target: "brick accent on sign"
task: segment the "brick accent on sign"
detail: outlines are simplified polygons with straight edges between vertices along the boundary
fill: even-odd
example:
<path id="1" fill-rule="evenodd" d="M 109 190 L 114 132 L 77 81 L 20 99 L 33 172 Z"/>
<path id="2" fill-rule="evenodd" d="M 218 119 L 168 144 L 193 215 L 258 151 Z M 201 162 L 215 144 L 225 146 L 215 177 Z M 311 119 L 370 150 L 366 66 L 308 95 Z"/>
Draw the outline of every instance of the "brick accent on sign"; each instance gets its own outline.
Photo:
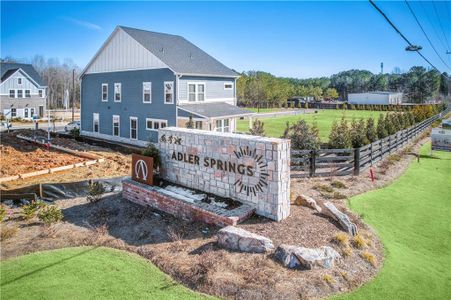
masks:
<path id="1" fill-rule="evenodd" d="M 244 204 L 234 209 L 229 210 L 210 204 L 203 202 L 192 202 L 184 201 L 184 197 L 167 191 L 159 187 L 146 185 L 126 178 L 123 182 L 123 189 L 122 194 L 123 198 L 144 206 L 149 206 L 156 209 L 187 220 L 196 221 L 217 225 L 222 227 L 231 225 L 234 226 L 251 216 L 256 209 Z"/>
<path id="2" fill-rule="evenodd" d="M 279 221 L 287 217 L 290 212 L 290 141 L 285 139 L 269 138 L 238 134 L 207 131 L 183 128 L 168 127 L 159 130 L 159 147 L 161 155 L 161 177 L 167 180 L 184 186 L 238 201 L 250 205 L 255 208 L 257 214 Z"/>

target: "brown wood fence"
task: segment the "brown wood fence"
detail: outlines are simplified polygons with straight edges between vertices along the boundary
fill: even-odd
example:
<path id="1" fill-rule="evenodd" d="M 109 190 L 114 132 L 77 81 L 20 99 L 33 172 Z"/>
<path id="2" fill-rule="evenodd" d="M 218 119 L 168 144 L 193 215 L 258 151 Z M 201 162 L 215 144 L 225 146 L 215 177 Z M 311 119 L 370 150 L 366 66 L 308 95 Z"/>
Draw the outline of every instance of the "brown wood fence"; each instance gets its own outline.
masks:
<path id="1" fill-rule="evenodd" d="M 448 109 L 439 114 L 423 121 L 407 129 L 399 131 L 395 134 L 374 142 L 361 148 L 347 149 L 330 149 L 308 150 L 291 150 L 291 178 L 331 176 L 359 175 L 360 171 L 367 169 L 373 164 L 402 148 L 409 143 L 416 137 L 426 129 L 435 121 L 439 119 L 450 111 Z"/>

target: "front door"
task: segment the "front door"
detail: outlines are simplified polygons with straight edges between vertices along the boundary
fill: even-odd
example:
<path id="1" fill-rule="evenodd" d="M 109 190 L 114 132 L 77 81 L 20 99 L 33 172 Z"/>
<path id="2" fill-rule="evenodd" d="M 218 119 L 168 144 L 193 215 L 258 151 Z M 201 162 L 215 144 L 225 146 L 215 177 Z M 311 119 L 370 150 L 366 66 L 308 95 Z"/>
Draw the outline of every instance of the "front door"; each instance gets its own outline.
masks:
<path id="1" fill-rule="evenodd" d="M 44 115 L 44 106 L 39 106 L 39 112 L 38 110 L 39 116 L 39 117 L 43 117 Z"/>

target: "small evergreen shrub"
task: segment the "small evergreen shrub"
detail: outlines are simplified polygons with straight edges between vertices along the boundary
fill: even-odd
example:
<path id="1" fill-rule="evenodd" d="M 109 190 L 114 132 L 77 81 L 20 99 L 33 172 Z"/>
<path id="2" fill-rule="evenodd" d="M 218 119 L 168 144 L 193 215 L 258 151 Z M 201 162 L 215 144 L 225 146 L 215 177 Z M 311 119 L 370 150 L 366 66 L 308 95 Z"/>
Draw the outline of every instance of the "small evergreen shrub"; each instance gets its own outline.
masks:
<path id="1" fill-rule="evenodd" d="M 345 184 L 343 182 L 336 180 L 334 181 L 332 181 L 330 185 L 335 188 L 337 188 L 342 189 L 347 188 Z"/>
<path id="2" fill-rule="evenodd" d="M 313 189 L 314 189 L 320 192 L 332 193 L 334 191 L 332 187 L 326 185 L 318 184 L 314 186 L 313 185 Z"/>
<path id="3" fill-rule="evenodd" d="M 21 210 L 21 214 L 23 218 L 27 221 L 29 221 L 35 217 L 40 209 L 47 205 L 44 202 L 40 201 L 32 201 L 30 204 L 22 206 Z"/>
<path id="4" fill-rule="evenodd" d="M 102 196 L 105 192 L 105 188 L 101 182 L 93 182 L 89 184 L 88 191 L 88 195 L 87 199 L 90 203 L 94 203 L 99 201 L 102 197 Z"/>
<path id="5" fill-rule="evenodd" d="M 285 130 L 282 138 L 291 139 L 291 148 L 297 150 L 315 150 L 319 149 L 320 145 L 319 131 L 315 124 L 312 126 L 308 125 L 305 120 L 300 120 L 292 125 L 290 125 L 287 121 Z"/>
<path id="6" fill-rule="evenodd" d="M 351 141 L 350 132 L 349 128 L 348 123 L 343 117 L 340 122 L 334 121 L 332 127 L 329 137 L 329 147 L 335 149 L 343 149 L 350 148 L 352 144 Z"/>
<path id="7" fill-rule="evenodd" d="M 377 131 L 375 125 L 374 119 L 373 118 L 369 118 L 366 122 L 366 137 L 369 143 L 371 143 L 377 140 L 378 140 L 378 136 Z"/>
<path id="8" fill-rule="evenodd" d="M 265 135 L 264 124 L 265 123 L 257 119 L 252 123 L 252 128 L 250 128 L 250 133 L 251 135 L 260 136 L 264 137 Z"/>
<path id="9" fill-rule="evenodd" d="M 366 130 L 365 121 L 362 119 L 358 121 L 354 120 L 351 122 L 350 135 L 351 143 L 353 148 L 359 148 L 369 143 L 369 142 L 366 136 Z"/>
<path id="10" fill-rule="evenodd" d="M 39 220 L 43 222 L 45 226 L 49 227 L 49 226 L 62 220 L 63 219 L 63 215 L 61 211 L 57 206 L 51 205 L 52 206 L 47 206 L 41 210 L 39 211 L 38 216 Z"/>
<path id="11" fill-rule="evenodd" d="M 187 127 L 185 128 L 193 129 L 194 127 L 194 122 L 192 116 L 189 116 L 189 118 L 188 122 L 186 122 L 185 126 Z"/>
<path id="12" fill-rule="evenodd" d="M 142 152 L 142 155 L 150 157 L 154 158 L 153 159 L 153 166 L 155 170 L 159 168 L 161 160 L 160 159 L 160 154 L 159 150 L 153 143 L 149 143 L 146 147 Z"/>

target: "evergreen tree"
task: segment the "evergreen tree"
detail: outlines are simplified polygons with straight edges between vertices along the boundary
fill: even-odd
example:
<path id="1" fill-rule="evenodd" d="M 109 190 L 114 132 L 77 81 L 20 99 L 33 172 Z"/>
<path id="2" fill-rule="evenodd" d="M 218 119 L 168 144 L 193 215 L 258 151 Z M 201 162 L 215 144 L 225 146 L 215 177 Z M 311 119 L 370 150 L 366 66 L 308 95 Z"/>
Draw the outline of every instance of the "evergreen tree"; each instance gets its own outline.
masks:
<path id="1" fill-rule="evenodd" d="M 377 140 L 378 138 L 377 129 L 376 131 L 375 123 L 373 118 L 369 118 L 368 120 L 367 118 L 366 129 L 366 136 L 369 142 L 371 143 Z"/>
<path id="2" fill-rule="evenodd" d="M 391 114 L 387 113 L 384 119 L 384 123 L 385 129 L 387 133 L 387 135 L 391 135 L 395 133 L 396 133 L 397 130 L 396 129 L 392 119 Z"/>
<path id="3" fill-rule="evenodd" d="M 350 137 L 351 143 L 353 148 L 359 148 L 367 144 L 368 144 L 368 140 L 366 136 L 366 132 L 365 121 L 361 118 L 358 122 L 354 119 L 351 123 L 350 133 Z"/>
<path id="4" fill-rule="evenodd" d="M 376 127 L 378 138 L 381 139 L 382 139 L 388 136 L 388 134 L 385 125 L 385 119 L 383 114 L 380 114 L 378 121 L 377 128 Z"/>
<path id="5" fill-rule="evenodd" d="M 319 149 L 320 145 L 319 131 L 316 125 L 309 126 L 305 120 L 300 120 L 291 126 L 290 126 L 288 122 L 283 137 L 291 140 L 291 148 L 298 150 L 315 150 Z"/>
<path id="6" fill-rule="evenodd" d="M 351 146 L 350 132 L 349 128 L 348 123 L 343 117 L 340 122 L 334 121 L 329 137 L 329 147 L 332 148 L 337 149 L 341 149 L 350 148 Z"/>

